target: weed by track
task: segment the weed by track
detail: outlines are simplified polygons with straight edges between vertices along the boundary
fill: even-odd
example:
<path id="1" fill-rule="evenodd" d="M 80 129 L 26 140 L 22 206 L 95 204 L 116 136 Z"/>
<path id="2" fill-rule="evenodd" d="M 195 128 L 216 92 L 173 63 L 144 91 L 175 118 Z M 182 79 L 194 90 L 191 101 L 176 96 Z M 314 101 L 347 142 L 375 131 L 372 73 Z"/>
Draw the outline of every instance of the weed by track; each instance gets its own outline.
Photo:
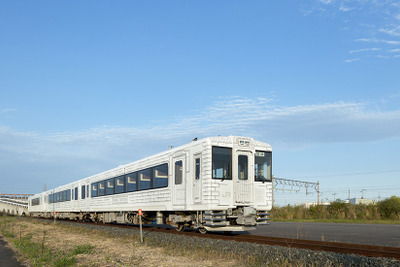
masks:
<path id="1" fill-rule="evenodd" d="M 19 260 L 28 259 L 31 266 L 73 266 L 77 263 L 76 256 L 80 254 L 90 254 L 95 247 L 89 244 L 77 245 L 70 250 L 65 251 L 50 247 L 47 243 L 47 232 L 45 231 L 41 232 L 39 240 L 33 240 L 33 233 L 23 234 L 23 229 L 27 226 L 15 226 L 16 218 L 10 217 L 0 217 L 0 229 L 1 235 L 5 237 L 9 242 L 13 244 L 15 249 L 19 252 Z"/>

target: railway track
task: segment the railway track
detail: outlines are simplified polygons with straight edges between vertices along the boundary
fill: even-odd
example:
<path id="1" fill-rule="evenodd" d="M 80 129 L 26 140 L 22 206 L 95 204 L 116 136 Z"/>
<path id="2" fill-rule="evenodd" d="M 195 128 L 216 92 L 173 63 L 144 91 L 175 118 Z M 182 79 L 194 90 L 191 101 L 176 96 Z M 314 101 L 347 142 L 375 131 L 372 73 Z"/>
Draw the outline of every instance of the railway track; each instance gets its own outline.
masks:
<path id="1" fill-rule="evenodd" d="M 145 231 L 160 232 L 180 235 L 193 236 L 201 238 L 217 239 L 230 241 L 254 243 L 268 245 L 281 246 L 291 248 L 297 248 L 331 252 L 347 254 L 353 254 L 371 257 L 377 257 L 392 258 L 400 260 L 400 247 L 394 247 L 380 246 L 356 244 L 347 243 L 333 242 L 310 240 L 264 236 L 260 236 L 240 234 L 234 234 L 214 233 L 202 234 L 192 230 L 188 231 L 177 231 L 173 228 L 157 227 L 153 226 L 147 227 L 146 226 L 142 229 Z M 111 227 L 130 228 L 138 228 L 138 226 L 136 225 L 103 224 Z M 77 223 L 99 225 L 104 225 L 99 223 L 77 222 L 67 221 L 71 223 Z"/>
<path id="2" fill-rule="evenodd" d="M 271 245 L 275 245 L 315 250 L 320 250 L 348 254 L 354 254 L 361 255 L 369 257 L 380 257 L 393 258 L 400 259 L 400 248 L 393 247 L 377 246 L 356 244 L 333 242 L 320 241 L 285 238 L 272 237 L 262 236 L 252 236 L 238 235 L 232 237 L 236 241 L 247 242 Z"/>
<path id="3" fill-rule="evenodd" d="M 188 232 L 178 232 L 175 234 L 190 235 L 197 236 L 203 238 L 209 238 L 227 240 L 241 242 L 245 242 L 269 245 L 274 245 L 292 248 L 298 248 L 316 250 L 333 252 L 347 254 L 353 254 L 371 257 L 380 257 L 400 259 L 400 247 L 394 247 L 378 246 L 357 244 L 334 242 L 321 241 L 298 239 L 261 236 L 238 234 L 230 234 L 232 235 L 209 233 L 205 235 L 192 231 Z M 175 232 L 171 230 L 160 230 L 163 232 Z M 155 230 L 159 232 L 159 229 Z M 154 229 L 150 231 L 155 231 Z"/>

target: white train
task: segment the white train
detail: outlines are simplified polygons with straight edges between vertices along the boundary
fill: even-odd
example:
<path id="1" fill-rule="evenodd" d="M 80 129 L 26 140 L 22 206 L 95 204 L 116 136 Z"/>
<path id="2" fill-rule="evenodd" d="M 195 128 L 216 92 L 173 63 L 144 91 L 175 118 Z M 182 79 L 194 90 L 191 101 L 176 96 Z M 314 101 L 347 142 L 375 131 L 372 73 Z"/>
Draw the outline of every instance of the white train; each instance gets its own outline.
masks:
<path id="1" fill-rule="evenodd" d="M 270 145 L 250 138 L 235 136 L 223 137 L 219 136 L 196 140 L 190 143 L 116 168 L 90 177 L 37 194 L 29 198 L 29 215 L 52 218 L 53 217 L 75 220 L 84 220 L 108 223 L 130 223 L 137 224 L 139 220 L 138 209 L 143 211 L 142 219 L 148 224 L 166 224 L 174 226 L 179 231 L 189 227 L 195 228 L 204 233 L 208 231 L 246 231 L 254 229 L 257 224 L 268 224 L 268 212 L 272 207 L 272 151 Z"/>

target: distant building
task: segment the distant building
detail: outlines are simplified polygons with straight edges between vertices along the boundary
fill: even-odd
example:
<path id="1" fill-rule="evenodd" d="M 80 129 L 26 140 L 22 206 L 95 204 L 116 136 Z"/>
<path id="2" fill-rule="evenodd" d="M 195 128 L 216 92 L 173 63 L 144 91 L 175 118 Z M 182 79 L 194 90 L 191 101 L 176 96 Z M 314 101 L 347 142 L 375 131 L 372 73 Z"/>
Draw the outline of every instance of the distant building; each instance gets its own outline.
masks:
<path id="1" fill-rule="evenodd" d="M 312 206 L 316 206 L 319 204 L 316 202 L 307 202 L 302 204 L 303 207 L 308 209 Z M 328 202 L 320 202 L 319 205 L 327 206 L 331 204 Z"/>
<path id="2" fill-rule="evenodd" d="M 370 199 L 365 199 L 361 198 L 363 199 L 357 198 L 354 198 L 350 199 L 350 204 L 365 204 L 363 205 L 375 204 L 375 201 Z"/>

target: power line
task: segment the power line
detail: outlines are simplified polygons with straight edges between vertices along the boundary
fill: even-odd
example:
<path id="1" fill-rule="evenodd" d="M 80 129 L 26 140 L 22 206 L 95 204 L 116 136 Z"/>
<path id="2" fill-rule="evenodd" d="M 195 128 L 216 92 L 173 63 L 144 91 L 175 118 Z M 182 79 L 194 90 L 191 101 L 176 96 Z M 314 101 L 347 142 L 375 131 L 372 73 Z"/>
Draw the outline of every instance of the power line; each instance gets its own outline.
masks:
<path id="1" fill-rule="evenodd" d="M 317 175 L 317 176 L 322 178 L 331 177 L 350 176 L 356 176 L 360 175 L 375 174 L 392 173 L 400 172 L 400 170 L 384 170 L 382 171 L 374 171 L 364 172 L 346 173 L 339 174 L 325 175 Z M 298 177 L 301 178 L 303 177 Z"/>

